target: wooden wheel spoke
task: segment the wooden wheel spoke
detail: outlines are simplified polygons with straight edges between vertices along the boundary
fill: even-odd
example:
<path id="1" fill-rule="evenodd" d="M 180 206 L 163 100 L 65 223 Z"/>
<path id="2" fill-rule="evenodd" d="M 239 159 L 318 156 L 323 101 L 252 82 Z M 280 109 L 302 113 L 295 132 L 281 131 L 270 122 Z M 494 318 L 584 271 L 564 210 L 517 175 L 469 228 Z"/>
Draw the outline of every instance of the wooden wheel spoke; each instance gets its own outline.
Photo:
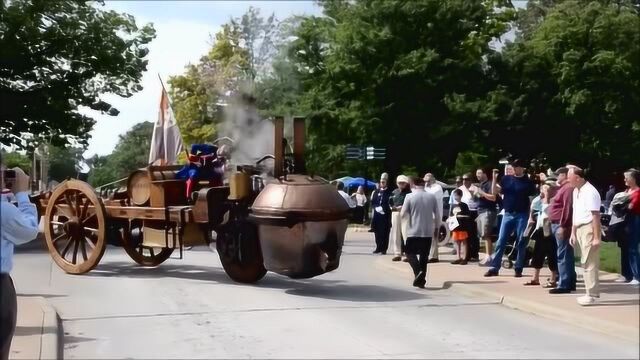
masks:
<path id="1" fill-rule="evenodd" d="M 82 221 L 83 224 L 87 222 L 90 219 L 96 216 L 96 213 L 94 212 L 84 218 Z"/>
<path id="2" fill-rule="evenodd" d="M 151 248 L 148 248 L 149 252 L 151 257 L 155 257 L 155 254 L 153 248 L 149 247 Z"/>
<path id="3" fill-rule="evenodd" d="M 92 249 L 90 250 L 94 250 L 95 249 L 95 245 L 91 239 L 89 239 L 89 238 L 85 236 L 84 238 L 86 242 L 89 246 Z"/>
<path id="4" fill-rule="evenodd" d="M 85 241 L 79 240 L 81 241 L 78 241 L 80 249 L 81 249 L 81 253 L 83 258 L 83 261 L 87 261 L 88 257 L 87 255 L 87 251 Z"/>
<path id="5" fill-rule="evenodd" d="M 87 227 L 85 225 L 84 230 L 86 231 L 90 231 L 94 233 L 98 233 L 99 231 L 99 230 L 95 228 Z"/>
<path id="6" fill-rule="evenodd" d="M 66 237 L 66 233 L 63 233 L 61 234 L 52 240 L 52 243 L 56 243 L 56 242 L 64 237 Z"/>
<path id="7" fill-rule="evenodd" d="M 80 213 L 80 218 L 83 223 L 87 218 L 87 217 L 89 206 L 91 203 L 91 202 L 87 197 L 86 200 L 84 204 Z"/>
<path id="8" fill-rule="evenodd" d="M 70 246 L 74 243 L 73 238 L 72 240 L 69 236 L 68 241 L 63 249 L 63 250 L 60 254 L 62 258 L 66 259 L 66 255 L 69 250 Z"/>
<path id="9" fill-rule="evenodd" d="M 68 191 L 67 190 L 64 194 L 64 197 L 66 204 L 70 210 L 71 217 L 72 216 L 76 216 L 73 202 Z"/>
<path id="10" fill-rule="evenodd" d="M 72 259 L 72 263 L 75 264 L 77 263 L 77 258 L 79 247 L 79 243 L 78 241 L 74 239 L 73 241 L 74 243 L 74 247 Z"/>
<path id="11" fill-rule="evenodd" d="M 82 219 L 82 212 L 81 208 L 83 204 L 82 203 L 82 199 L 83 199 L 80 192 L 78 190 L 75 194 L 75 212 L 77 216 L 81 219 Z"/>
<path id="12" fill-rule="evenodd" d="M 58 213 L 67 218 L 68 219 L 72 217 L 73 217 L 73 215 L 67 206 L 64 206 L 64 204 L 56 204 L 55 206 Z"/>

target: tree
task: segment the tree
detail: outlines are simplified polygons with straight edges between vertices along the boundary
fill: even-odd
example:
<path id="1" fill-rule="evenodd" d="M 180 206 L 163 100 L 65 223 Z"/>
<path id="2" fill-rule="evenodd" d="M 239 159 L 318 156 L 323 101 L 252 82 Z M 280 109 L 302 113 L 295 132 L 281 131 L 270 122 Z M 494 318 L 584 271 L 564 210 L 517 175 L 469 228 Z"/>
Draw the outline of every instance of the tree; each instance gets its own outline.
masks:
<path id="1" fill-rule="evenodd" d="M 78 0 L 14 0 L 0 2 L 0 48 L 2 52 L 0 59 L 0 121 L 0 144 L 22 147 L 31 146 L 22 140 L 27 133 L 37 135 L 41 142 L 62 146 L 70 142 L 70 136 L 86 147 L 95 120 L 78 112 L 79 107 L 85 107 L 115 116 L 119 111 L 99 97 L 104 93 L 112 93 L 126 98 L 141 89 L 140 80 L 147 66 L 147 44 L 156 36 L 153 27 L 149 24 L 139 29 L 132 16 L 99 9 L 93 2 Z"/>
<path id="2" fill-rule="evenodd" d="M 89 177 L 89 182 L 96 187 L 127 177 L 133 171 L 148 165 L 148 157 L 154 123 L 149 122 L 143 122 L 135 125 L 128 131 L 124 135 L 120 135 L 119 140 L 114 150 L 110 155 L 104 156 L 95 156 L 90 160 L 92 168 Z"/>
<path id="3" fill-rule="evenodd" d="M 603 174 L 631 166 L 638 161 L 636 155 L 640 149 L 640 45 L 640 14 L 631 1 L 560 2 L 550 9 L 542 21 L 526 36 L 518 37 L 514 43 L 507 46 L 502 54 L 491 60 L 497 82 L 496 88 L 488 93 L 485 111 L 478 115 L 485 120 L 485 129 L 493 139 L 497 139 L 504 150 L 523 157 L 534 158 L 544 153 L 551 164 L 559 165 L 569 161 L 590 167 L 598 173 Z"/>
<path id="4" fill-rule="evenodd" d="M 25 171 L 27 174 L 31 174 L 32 161 L 30 160 L 28 156 L 17 152 L 5 152 L 3 149 L 1 161 L 4 166 L 8 168 L 18 167 Z"/>
<path id="5" fill-rule="evenodd" d="M 170 92 L 177 121 L 186 143 L 211 142 L 217 131 L 217 125 L 223 121 L 223 107 L 229 104 L 231 99 L 242 94 L 254 95 L 257 91 L 255 82 L 266 76 L 276 50 L 277 24 L 273 15 L 265 19 L 261 17 L 258 9 L 250 8 L 241 18 L 231 19 L 214 37 L 211 49 L 198 63 L 187 66 L 184 74 L 172 77 L 169 81 L 171 87 Z"/>
<path id="6" fill-rule="evenodd" d="M 50 146 L 49 145 L 47 157 L 49 170 L 48 169 L 49 180 L 54 180 L 58 182 L 61 182 L 69 178 L 77 178 L 79 173 L 79 165 L 84 160 L 82 155 L 84 151 L 82 148 L 69 146 L 64 147 Z"/>
<path id="7" fill-rule="evenodd" d="M 451 110 L 461 101 L 467 102 L 483 98 L 486 93 L 484 58 L 493 53 L 488 43 L 507 31 L 514 12 L 501 1 L 334 1 L 323 2 L 326 17 L 310 17 L 304 20 L 297 31 L 291 54 L 301 74 L 304 94 L 302 101 L 310 117 L 309 140 L 311 163 L 322 173 L 344 161 L 342 155 L 332 150 L 333 144 L 369 144 L 387 147 L 386 168 L 392 173 L 399 171 L 403 165 L 437 172 L 453 166 L 458 153 L 474 145 L 468 139 L 474 133 L 477 123 L 473 118 L 455 117 Z"/>

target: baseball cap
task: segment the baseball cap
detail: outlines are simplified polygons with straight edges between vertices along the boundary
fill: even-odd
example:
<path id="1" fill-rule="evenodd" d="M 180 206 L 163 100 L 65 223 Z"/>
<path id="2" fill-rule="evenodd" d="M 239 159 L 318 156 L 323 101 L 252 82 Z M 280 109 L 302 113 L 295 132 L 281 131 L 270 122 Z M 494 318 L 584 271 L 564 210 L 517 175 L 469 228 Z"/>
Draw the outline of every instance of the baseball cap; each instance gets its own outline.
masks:
<path id="1" fill-rule="evenodd" d="M 566 167 L 560 167 L 553 173 L 557 176 L 561 174 L 567 174 L 569 169 Z"/>
<path id="2" fill-rule="evenodd" d="M 399 175 L 396 179 L 396 183 L 409 183 L 409 178 L 407 176 L 403 175 Z"/>

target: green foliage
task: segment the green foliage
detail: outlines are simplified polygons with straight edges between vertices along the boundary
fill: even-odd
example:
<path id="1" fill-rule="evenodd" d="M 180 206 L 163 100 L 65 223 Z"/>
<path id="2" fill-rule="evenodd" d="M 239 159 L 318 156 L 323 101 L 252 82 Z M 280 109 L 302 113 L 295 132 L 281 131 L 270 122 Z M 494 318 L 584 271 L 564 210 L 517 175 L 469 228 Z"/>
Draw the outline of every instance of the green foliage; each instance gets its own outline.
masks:
<path id="1" fill-rule="evenodd" d="M 475 172 L 478 168 L 482 168 L 486 166 L 487 159 L 487 155 L 467 151 L 459 153 L 456 159 L 454 170 L 454 175 L 462 175 L 466 173 L 470 173 L 475 174 Z"/>
<path id="2" fill-rule="evenodd" d="M 32 162 L 28 156 L 17 152 L 8 152 L 2 151 L 2 164 L 8 168 L 19 167 L 28 174 L 32 174 L 31 173 Z"/>
<path id="3" fill-rule="evenodd" d="M 447 100 L 456 96 L 475 98 L 483 94 L 484 76 L 483 57 L 491 53 L 489 41 L 507 31 L 514 12 L 509 8 L 497 9 L 501 2 L 453 1 L 336 1 L 323 2 L 326 17 L 309 17 L 300 24 L 290 52 L 301 74 L 304 94 L 301 102 L 310 119 L 309 152 L 322 173 L 337 165 L 332 161 L 322 161 L 333 152 L 330 144 L 364 143 L 387 148 L 386 169 L 396 174 L 404 165 L 436 172 L 452 165 L 458 153 L 470 144 L 470 135 L 478 124 L 472 119 L 451 117 L 452 105 Z"/>
<path id="4" fill-rule="evenodd" d="M 125 134 L 120 136 L 119 141 L 111 155 L 105 156 L 94 156 L 90 161 L 92 169 L 89 175 L 89 181 L 92 186 L 96 187 L 127 177 L 132 171 L 148 165 L 148 157 L 152 134 L 154 124 L 150 122 L 143 122 L 135 125 Z"/>
<path id="5" fill-rule="evenodd" d="M 561 164 L 567 161 L 579 162 L 601 174 L 628 167 L 638 161 L 636 155 L 640 149 L 640 54 L 640 15 L 629 1 L 591 1 L 587 2 L 563 1 L 549 9 L 544 19 L 525 36 L 519 38 L 491 61 L 497 86 L 488 93 L 485 111 L 474 113 L 485 122 L 488 136 L 499 141 L 503 151 L 531 159 L 544 152 L 551 164 Z"/>
<path id="6" fill-rule="evenodd" d="M 61 182 L 69 178 L 77 178 L 79 172 L 77 167 L 83 160 L 83 148 L 75 147 L 68 146 L 64 147 L 48 146 L 48 172 L 49 180 L 54 180 L 58 182 Z"/>
<path id="7" fill-rule="evenodd" d="M 100 94 L 108 92 L 127 98 L 141 89 L 139 83 L 147 64 L 146 56 L 148 52 L 146 46 L 156 35 L 150 24 L 139 29 L 132 16 L 98 9 L 92 2 L 73 0 L 48 1 L 44 0 L 14 0 L 0 2 L 0 47 L 2 54 L 0 61 L 0 127 L 0 144 L 32 147 L 23 141 L 25 133 L 35 134 L 41 141 L 61 146 L 69 142 L 68 136 L 74 136 L 82 145 L 86 145 L 95 120 L 78 112 L 80 105 L 115 116 L 119 111 L 100 98 Z"/>

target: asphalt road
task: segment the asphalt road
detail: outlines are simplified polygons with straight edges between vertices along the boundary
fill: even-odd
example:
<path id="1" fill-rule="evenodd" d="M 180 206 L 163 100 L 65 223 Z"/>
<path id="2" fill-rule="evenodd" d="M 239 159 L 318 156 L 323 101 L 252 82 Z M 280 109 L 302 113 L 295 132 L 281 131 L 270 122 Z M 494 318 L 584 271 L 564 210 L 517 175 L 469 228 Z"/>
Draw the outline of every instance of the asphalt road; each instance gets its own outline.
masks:
<path id="1" fill-rule="evenodd" d="M 64 329 L 64 355 L 66 359 L 147 358 L 489 358 L 639 358 L 637 345 L 524 313 L 478 299 L 461 297 L 449 290 L 413 289 L 402 274 L 375 267 L 369 242 L 348 239 L 341 266 L 337 271 L 309 280 L 295 280 L 269 273 L 257 286 L 234 284 L 223 272 L 216 254 L 204 247 L 186 251 L 184 259 L 171 259 L 157 268 L 142 268 L 135 265 L 120 248 L 109 248 L 99 266 L 88 274 L 77 276 L 65 274 L 51 262 L 47 253 L 39 250 L 24 250 L 16 255 L 13 275 L 19 295 L 44 295 L 60 314 Z"/>

